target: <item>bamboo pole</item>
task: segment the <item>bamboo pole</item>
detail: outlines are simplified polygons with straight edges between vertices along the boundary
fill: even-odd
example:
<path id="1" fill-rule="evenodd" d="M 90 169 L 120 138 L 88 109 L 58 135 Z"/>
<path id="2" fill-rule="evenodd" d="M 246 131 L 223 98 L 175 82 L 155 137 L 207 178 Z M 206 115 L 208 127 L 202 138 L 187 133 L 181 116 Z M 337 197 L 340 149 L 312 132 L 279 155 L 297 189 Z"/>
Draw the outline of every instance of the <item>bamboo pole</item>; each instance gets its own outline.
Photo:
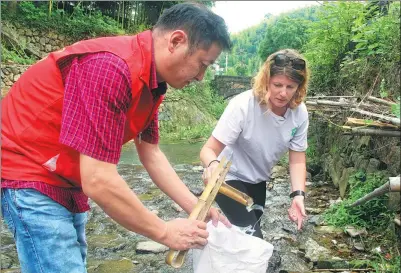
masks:
<path id="1" fill-rule="evenodd" d="M 224 183 L 225 177 L 231 165 L 231 161 L 226 162 L 225 158 L 222 158 L 219 164 L 212 174 L 211 178 L 209 179 L 207 184 L 195 207 L 190 214 L 189 219 L 204 221 L 211 206 L 214 201 L 217 194 L 222 184 Z M 189 250 L 183 250 L 181 251 L 170 249 L 166 257 L 166 263 L 170 265 L 175 268 L 180 268 L 183 264 L 186 256 Z"/>
<path id="2" fill-rule="evenodd" d="M 340 127 L 346 130 L 348 130 L 343 134 L 350 135 L 366 135 L 364 136 L 370 135 L 375 136 L 394 137 L 400 137 L 401 135 L 401 131 L 395 130 L 387 130 L 377 129 L 357 128 L 353 128 L 349 126 L 342 126 Z"/>
<path id="3" fill-rule="evenodd" d="M 367 99 L 368 100 L 382 104 L 390 106 L 395 105 L 397 104 L 393 102 L 392 102 L 382 99 L 371 96 L 368 96 Z"/>

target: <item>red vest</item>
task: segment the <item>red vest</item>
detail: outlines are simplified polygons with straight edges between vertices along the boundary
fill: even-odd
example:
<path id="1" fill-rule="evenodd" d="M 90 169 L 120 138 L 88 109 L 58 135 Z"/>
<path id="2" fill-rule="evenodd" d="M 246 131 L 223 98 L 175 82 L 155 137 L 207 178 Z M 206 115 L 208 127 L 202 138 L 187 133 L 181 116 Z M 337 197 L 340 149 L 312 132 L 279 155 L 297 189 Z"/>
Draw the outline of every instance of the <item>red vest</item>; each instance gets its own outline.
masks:
<path id="1" fill-rule="evenodd" d="M 152 58 L 152 40 L 151 31 L 146 31 L 135 36 L 107 37 L 78 42 L 61 50 L 50 54 L 27 70 L 12 87 L 10 91 L 2 101 L 1 153 L 1 176 L 6 179 L 32 181 L 40 181 L 60 187 L 80 187 L 81 183 L 79 163 L 79 152 L 59 143 L 64 92 L 64 88 L 61 73 L 56 62 L 65 56 L 99 52 L 110 52 L 122 58 L 128 65 L 132 80 L 131 84 L 132 100 L 127 115 L 124 136 L 124 143 L 136 137 L 150 122 L 162 100 L 163 96 L 155 103 L 149 88 L 150 74 Z"/>

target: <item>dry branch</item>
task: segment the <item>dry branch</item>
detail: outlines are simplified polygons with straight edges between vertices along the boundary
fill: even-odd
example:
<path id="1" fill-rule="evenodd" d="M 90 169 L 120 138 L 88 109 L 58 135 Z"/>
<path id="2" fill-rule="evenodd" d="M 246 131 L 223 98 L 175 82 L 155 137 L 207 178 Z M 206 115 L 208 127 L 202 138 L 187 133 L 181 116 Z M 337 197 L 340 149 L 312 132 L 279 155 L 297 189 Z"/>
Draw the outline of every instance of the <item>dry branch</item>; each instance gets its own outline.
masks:
<path id="1" fill-rule="evenodd" d="M 363 126 L 374 127 L 387 128 L 398 129 L 399 127 L 394 125 L 377 121 L 367 121 L 363 119 L 352 118 L 348 117 L 346 122 L 345 125 L 352 126 Z"/>
<path id="2" fill-rule="evenodd" d="M 371 96 L 368 96 L 367 99 L 368 100 L 382 104 L 390 106 L 395 105 L 397 104 L 393 102 L 392 102 L 382 99 Z"/>
<path id="3" fill-rule="evenodd" d="M 400 119 L 398 118 L 391 117 L 366 111 L 356 108 L 351 108 L 350 110 L 358 113 L 364 115 L 378 118 L 380 120 L 387 121 L 395 125 L 400 126 Z"/>
<path id="4" fill-rule="evenodd" d="M 375 136 L 394 137 L 400 137 L 401 135 L 401 131 L 395 130 L 388 130 L 374 129 L 354 128 L 353 128 L 349 126 L 342 126 L 343 129 L 348 130 L 343 134 L 362 135 L 366 135 L 364 136 L 371 135 Z"/>

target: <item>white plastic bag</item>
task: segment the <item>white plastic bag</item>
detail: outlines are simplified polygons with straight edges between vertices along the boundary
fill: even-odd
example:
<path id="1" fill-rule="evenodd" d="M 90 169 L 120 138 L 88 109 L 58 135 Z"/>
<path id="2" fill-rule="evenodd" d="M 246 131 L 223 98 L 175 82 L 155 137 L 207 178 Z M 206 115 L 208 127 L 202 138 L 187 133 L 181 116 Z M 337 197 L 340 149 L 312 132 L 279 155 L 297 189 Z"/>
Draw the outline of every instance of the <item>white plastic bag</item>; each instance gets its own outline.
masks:
<path id="1" fill-rule="evenodd" d="M 220 222 L 217 227 L 213 227 L 211 221 L 207 223 L 207 229 L 209 233 L 208 244 L 201 250 L 197 249 L 193 250 L 193 265 L 194 273 L 265 273 L 268 266 L 268 261 L 272 255 L 273 251 L 273 245 L 259 238 L 246 234 L 237 227 L 228 228 Z"/>

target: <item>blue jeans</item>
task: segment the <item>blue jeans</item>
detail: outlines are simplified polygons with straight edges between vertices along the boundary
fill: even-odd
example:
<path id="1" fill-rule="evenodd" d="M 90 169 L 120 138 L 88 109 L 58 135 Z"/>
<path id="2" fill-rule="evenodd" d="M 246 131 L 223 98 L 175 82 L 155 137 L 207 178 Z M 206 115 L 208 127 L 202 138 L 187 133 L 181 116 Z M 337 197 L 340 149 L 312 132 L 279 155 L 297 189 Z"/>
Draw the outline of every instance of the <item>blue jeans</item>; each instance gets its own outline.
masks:
<path id="1" fill-rule="evenodd" d="M 85 236 L 85 227 L 87 220 L 87 213 L 73 213 L 50 198 L 33 189 L 2 189 L 1 194 L 2 214 L 5 221 L 15 240 L 22 273 L 79 273 L 86 272 L 86 260 L 87 246 Z"/>

